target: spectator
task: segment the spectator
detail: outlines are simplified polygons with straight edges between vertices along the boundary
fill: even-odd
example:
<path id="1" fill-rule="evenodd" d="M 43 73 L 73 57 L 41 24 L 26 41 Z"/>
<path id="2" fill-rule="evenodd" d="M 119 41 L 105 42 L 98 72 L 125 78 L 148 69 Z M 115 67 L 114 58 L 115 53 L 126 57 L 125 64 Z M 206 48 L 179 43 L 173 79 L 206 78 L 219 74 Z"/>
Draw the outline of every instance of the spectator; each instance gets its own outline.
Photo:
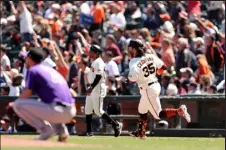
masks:
<path id="1" fill-rule="evenodd" d="M 19 4 L 19 8 L 18 12 L 14 5 L 13 1 L 10 1 L 12 11 L 16 16 L 19 20 L 20 18 L 20 30 L 22 41 L 23 42 L 29 41 L 28 42 L 32 41 L 33 37 L 34 30 L 33 29 L 32 20 L 33 22 L 32 16 L 26 5 L 24 1 L 20 1 Z"/>
<path id="2" fill-rule="evenodd" d="M 166 93 L 167 96 L 177 96 L 178 92 L 177 86 L 171 83 L 170 83 L 167 88 Z"/>
<path id="3" fill-rule="evenodd" d="M 116 27 L 120 29 L 124 30 L 126 26 L 126 21 L 125 17 L 121 11 L 121 9 L 119 5 L 115 4 L 113 4 L 112 7 L 112 13 L 110 17 L 109 23 L 111 27 Z"/>
<path id="4" fill-rule="evenodd" d="M 188 1 L 188 12 L 190 20 L 194 20 L 195 17 L 193 16 L 200 16 L 201 14 L 201 9 L 200 5 L 201 7 L 201 2 L 199 1 Z"/>
<path id="5" fill-rule="evenodd" d="M 177 78 L 174 79 L 174 84 L 175 84 L 178 90 L 178 95 L 183 95 L 187 94 L 186 90 L 182 87 L 182 82 Z"/>
<path id="6" fill-rule="evenodd" d="M 149 7 L 147 11 L 147 18 L 144 22 L 144 27 L 145 27 L 154 32 L 156 30 L 158 29 L 156 28 L 159 28 L 161 24 L 160 23 L 160 19 L 155 13 L 155 11 L 153 7 Z"/>
<path id="7" fill-rule="evenodd" d="M 195 51 L 194 52 L 196 56 L 200 54 L 204 54 L 204 42 L 203 38 L 199 37 L 193 39 L 195 45 L 194 46 Z"/>
<path id="8" fill-rule="evenodd" d="M 51 59 L 50 54 L 50 50 L 49 49 L 45 47 L 44 49 L 43 47 L 44 54 L 45 52 L 45 57 L 42 63 L 43 64 L 47 66 L 52 68 L 56 68 L 56 66 L 55 62 Z M 51 42 L 47 43 L 50 44 L 50 43 Z"/>
<path id="9" fill-rule="evenodd" d="M 161 80 L 161 95 L 167 95 L 167 91 L 166 93 L 169 84 L 170 84 L 171 77 L 166 71 L 166 73 L 162 75 Z"/>
<path id="10" fill-rule="evenodd" d="M 217 73 L 223 68 L 224 62 L 224 57 L 221 51 L 218 47 L 215 42 L 216 42 L 215 37 L 212 35 L 208 35 L 205 37 L 206 49 L 206 53 L 205 53 L 207 60 L 208 64 L 211 66 L 211 70 L 216 74 Z"/>
<path id="11" fill-rule="evenodd" d="M 79 83 L 78 90 L 78 94 L 81 95 L 86 95 L 86 91 L 90 83 L 88 81 L 88 73 L 90 70 L 90 68 L 88 66 L 88 59 L 83 57 L 78 63 L 79 63 L 78 66 L 79 69 L 78 72 L 79 70 L 78 75 L 78 85 Z"/>
<path id="12" fill-rule="evenodd" d="M 68 63 L 69 69 L 69 73 L 67 79 L 69 86 L 72 84 L 73 80 L 74 77 L 75 79 L 78 75 L 78 65 L 76 63 L 78 60 L 79 62 L 81 58 L 80 57 L 76 57 L 76 55 L 74 58 L 74 54 L 73 52 L 69 52 L 69 54 L 66 50 L 65 53 L 65 55 L 70 55 L 65 57 L 69 57 L 65 59 L 66 63 Z"/>
<path id="13" fill-rule="evenodd" d="M 56 63 L 56 70 L 63 76 L 66 81 L 69 73 L 69 67 L 65 60 L 64 59 L 64 58 L 59 48 L 56 43 L 57 42 L 51 42 L 51 46 L 52 50 L 56 55 L 55 61 Z"/>
<path id="14" fill-rule="evenodd" d="M 127 46 L 128 44 L 126 39 L 124 35 L 123 34 L 123 30 L 116 28 L 115 29 L 115 37 L 117 41 L 117 45 L 119 48 L 121 52 L 126 52 L 127 50 Z"/>
<path id="15" fill-rule="evenodd" d="M 171 41 L 167 39 L 163 39 L 161 43 L 162 49 L 160 53 L 161 53 L 161 58 L 168 69 L 172 66 L 175 66 L 175 58 L 171 43 Z"/>
<path id="16" fill-rule="evenodd" d="M 111 76 L 110 76 L 106 78 L 108 79 L 106 81 L 107 91 L 107 95 L 113 95 L 111 96 L 116 95 L 117 95 L 117 93 L 115 85 L 115 78 Z"/>
<path id="17" fill-rule="evenodd" d="M 200 77 L 200 83 L 199 81 L 200 87 L 200 89 L 203 94 L 207 93 L 208 89 L 208 88 L 211 84 L 210 78 L 207 76 L 204 75 Z"/>
<path id="18" fill-rule="evenodd" d="M 193 82 L 194 83 L 190 83 L 188 89 L 188 94 L 190 94 L 195 95 L 193 94 L 200 95 L 201 93 L 201 91 L 200 91 L 197 83 Z"/>
<path id="19" fill-rule="evenodd" d="M 6 83 L 1 83 L 0 86 L 0 95 L 3 96 L 8 96 L 10 91 L 9 85 L 8 87 Z"/>
<path id="20" fill-rule="evenodd" d="M 102 30 L 103 28 L 103 22 L 105 17 L 105 13 L 103 8 L 98 1 L 93 1 L 93 4 L 90 9 L 90 14 L 94 17 L 94 21 L 89 30 L 90 30 L 91 34 L 94 31 L 100 29 L 98 30 Z"/>
<path id="21" fill-rule="evenodd" d="M 104 53 L 104 60 L 106 65 L 105 68 L 107 76 L 115 77 L 119 77 L 120 76 L 119 69 L 116 63 L 114 63 L 116 62 L 112 60 L 113 55 L 112 52 L 108 51 L 109 52 Z"/>
<path id="22" fill-rule="evenodd" d="M 217 86 L 215 85 L 211 85 L 208 89 L 207 93 L 210 94 L 217 94 Z"/>
<path id="23" fill-rule="evenodd" d="M 204 76 L 209 78 L 212 84 L 214 80 L 214 79 L 212 71 L 211 71 L 206 59 L 204 55 L 198 55 L 197 58 L 198 65 L 197 74 L 197 82 L 199 82 L 201 76 Z"/>
<path id="24" fill-rule="evenodd" d="M 183 82 L 184 81 L 195 82 L 194 74 L 192 69 L 187 67 L 188 68 L 181 68 L 180 71 L 180 77 L 181 75 L 180 81 Z"/>
<path id="25" fill-rule="evenodd" d="M 141 35 L 143 40 L 146 42 L 151 42 L 151 36 L 149 30 L 146 28 L 142 28 L 140 32 L 140 36 Z"/>
<path id="26" fill-rule="evenodd" d="M 105 52 L 110 51 L 112 52 L 113 56 L 112 60 L 115 61 L 118 65 L 120 64 L 122 59 L 122 55 L 120 50 L 118 46 L 116 44 L 116 40 L 114 36 L 112 35 L 107 35 L 106 41 L 106 45 Z"/>
<path id="27" fill-rule="evenodd" d="M 52 21 L 51 22 L 52 26 L 51 24 L 52 28 L 51 33 L 53 41 L 54 40 L 56 40 L 58 34 L 59 35 L 60 35 L 62 30 L 62 28 L 61 23 L 63 23 L 59 20 L 59 16 L 54 16 Z"/>
<path id="28" fill-rule="evenodd" d="M 178 41 L 178 48 L 176 63 L 176 69 L 178 72 L 181 68 L 188 67 L 193 68 L 191 69 L 195 71 L 197 67 L 197 64 L 195 56 L 193 52 L 188 49 L 188 40 L 184 38 L 180 38 Z"/>
<path id="29" fill-rule="evenodd" d="M 90 12 L 90 8 L 87 2 L 83 1 L 79 1 L 81 2 L 80 8 L 80 12 L 84 14 L 89 14 Z"/>
<path id="30" fill-rule="evenodd" d="M 11 69 L 10 61 L 7 55 L 6 54 L 7 48 L 3 45 L 0 46 L 0 51 L 1 63 L 2 71 L 10 71 Z"/>
<path id="31" fill-rule="evenodd" d="M 6 116 L 4 116 L 0 121 L 0 133 L 12 133 L 13 131 L 11 125 L 10 127 L 11 122 L 9 118 Z"/>

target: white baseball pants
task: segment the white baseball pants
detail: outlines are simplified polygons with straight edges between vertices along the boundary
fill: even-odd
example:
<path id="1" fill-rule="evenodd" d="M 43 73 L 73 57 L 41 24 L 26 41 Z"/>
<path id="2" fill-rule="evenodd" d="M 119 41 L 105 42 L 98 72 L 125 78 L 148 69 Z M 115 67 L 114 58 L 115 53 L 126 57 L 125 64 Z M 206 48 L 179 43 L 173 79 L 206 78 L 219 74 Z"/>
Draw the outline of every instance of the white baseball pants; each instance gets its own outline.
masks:
<path id="1" fill-rule="evenodd" d="M 93 110 L 94 112 L 97 116 L 101 117 L 105 112 L 103 109 L 103 100 L 106 95 L 106 89 L 102 88 L 98 88 L 101 90 L 96 90 L 91 92 L 90 96 L 88 96 L 86 97 L 85 108 L 85 113 L 86 115 L 90 115 L 93 114 Z"/>
<path id="2" fill-rule="evenodd" d="M 68 135 L 68 131 L 66 126 L 64 124 L 70 122 L 72 118 L 76 115 L 76 109 L 74 106 L 68 107 L 59 106 L 55 104 L 48 104 L 31 99 L 19 99 L 14 102 L 13 107 L 14 110 L 19 117 L 20 117 L 27 123 L 38 130 L 40 132 L 41 132 L 52 129 L 57 135 Z"/>
<path id="3" fill-rule="evenodd" d="M 161 89 L 161 87 L 159 83 L 155 83 L 151 85 L 146 87 L 147 88 L 140 88 L 141 97 L 138 108 L 138 112 L 142 114 L 148 113 L 148 111 L 152 114 L 155 119 L 159 120 L 159 114 L 162 110 L 160 101 L 159 97 Z"/>

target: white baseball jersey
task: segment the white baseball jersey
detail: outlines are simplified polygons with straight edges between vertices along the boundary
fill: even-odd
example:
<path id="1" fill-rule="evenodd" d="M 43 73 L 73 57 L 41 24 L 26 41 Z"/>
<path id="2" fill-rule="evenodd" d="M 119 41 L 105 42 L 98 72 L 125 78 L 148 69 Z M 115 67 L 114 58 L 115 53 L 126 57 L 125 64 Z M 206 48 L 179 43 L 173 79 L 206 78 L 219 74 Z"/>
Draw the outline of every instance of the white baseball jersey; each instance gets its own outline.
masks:
<path id="1" fill-rule="evenodd" d="M 101 57 L 96 59 L 96 60 L 92 62 L 90 72 L 89 70 L 88 77 L 88 82 L 92 84 L 96 76 L 97 75 L 101 75 L 102 77 L 98 84 L 95 87 L 92 91 L 90 95 L 86 97 L 85 108 L 85 114 L 88 115 L 92 114 L 93 112 L 94 111 L 96 115 L 101 117 L 104 113 L 103 107 L 103 103 L 104 97 L 105 97 L 107 92 L 105 82 L 105 64 Z"/>
<path id="2" fill-rule="evenodd" d="M 98 92 L 100 88 L 101 85 L 101 88 L 106 88 L 105 83 L 106 74 L 105 73 L 105 64 L 103 60 L 101 59 L 103 58 L 98 58 L 92 62 L 90 72 L 89 70 L 88 77 L 88 81 L 89 83 L 93 83 L 94 79 L 95 79 L 96 75 L 101 75 L 102 77 L 98 84 L 96 86 L 93 90 L 93 91 Z"/>
<path id="3" fill-rule="evenodd" d="M 146 55 L 140 58 L 134 58 L 131 60 L 129 68 L 130 68 L 129 75 L 128 77 L 130 81 L 135 82 L 137 82 L 140 88 L 140 90 L 141 98 L 139 103 L 138 110 L 140 114 L 144 114 L 150 112 L 153 116 L 154 118 L 159 120 L 159 114 L 162 110 L 160 101 L 159 96 L 161 89 L 161 87 L 159 83 L 151 84 L 153 85 L 147 85 L 152 82 L 157 81 L 157 79 L 156 75 L 157 69 L 159 69 L 164 65 L 163 61 L 159 59 L 156 55 L 152 54 L 144 54 Z"/>
<path id="4" fill-rule="evenodd" d="M 128 77 L 130 81 L 135 82 L 137 82 L 139 86 L 145 86 L 149 83 L 152 82 L 157 81 L 157 79 L 156 75 L 157 69 L 159 69 L 164 65 L 163 61 L 159 59 L 156 55 L 152 54 L 144 54 L 146 55 L 140 58 L 134 58 L 130 61 L 129 68 L 130 68 L 129 75 Z"/>

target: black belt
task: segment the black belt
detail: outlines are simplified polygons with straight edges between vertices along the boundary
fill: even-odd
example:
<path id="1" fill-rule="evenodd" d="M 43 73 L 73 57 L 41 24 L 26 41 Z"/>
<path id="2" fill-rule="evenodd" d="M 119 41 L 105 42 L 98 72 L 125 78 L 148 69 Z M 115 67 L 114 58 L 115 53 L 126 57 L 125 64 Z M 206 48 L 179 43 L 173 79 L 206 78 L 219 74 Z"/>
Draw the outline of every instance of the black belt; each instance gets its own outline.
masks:
<path id="1" fill-rule="evenodd" d="M 67 106 L 59 102 L 56 102 L 56 105 L 64 107 L 68 107 Z"/>
<path id="2" fill-rule="evenodd" d="M 158 81 L 153 81 L 155 82 L 148 83 L 148 86 L 151 86 L 153 84 L 158 83 Z"/>
<path id="3" fill-rule="evenodd" d="M 150 86 L 156 83 L 158 83 L 158 81 L 156 81 L 148 83 L 148 86 Z M 141 90 L 144 90 L 142 89 L 144 88 L 140 87 Z"/>

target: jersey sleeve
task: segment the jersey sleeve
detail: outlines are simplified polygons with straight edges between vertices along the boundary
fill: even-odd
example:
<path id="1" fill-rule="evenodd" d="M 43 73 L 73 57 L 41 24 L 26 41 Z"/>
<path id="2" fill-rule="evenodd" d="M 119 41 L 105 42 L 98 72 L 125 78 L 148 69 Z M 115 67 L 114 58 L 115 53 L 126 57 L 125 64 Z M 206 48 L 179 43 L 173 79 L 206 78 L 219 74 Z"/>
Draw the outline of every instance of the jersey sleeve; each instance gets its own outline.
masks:
<path id="1" fill-rule="evenodd" d="M 129 76 L 128 74 L 128 79 L 132 82 L 136 82 L 138 79 L 138 71 L 136 65 L 134 65 L 130 67 Z"/>
<path id="2" fill-rule="evenodd" d="M 157 68 L 158 69 L 162 68 L 164 66 L 164 62 L 155 55 L 153 55 L 154 62 Z"/>

